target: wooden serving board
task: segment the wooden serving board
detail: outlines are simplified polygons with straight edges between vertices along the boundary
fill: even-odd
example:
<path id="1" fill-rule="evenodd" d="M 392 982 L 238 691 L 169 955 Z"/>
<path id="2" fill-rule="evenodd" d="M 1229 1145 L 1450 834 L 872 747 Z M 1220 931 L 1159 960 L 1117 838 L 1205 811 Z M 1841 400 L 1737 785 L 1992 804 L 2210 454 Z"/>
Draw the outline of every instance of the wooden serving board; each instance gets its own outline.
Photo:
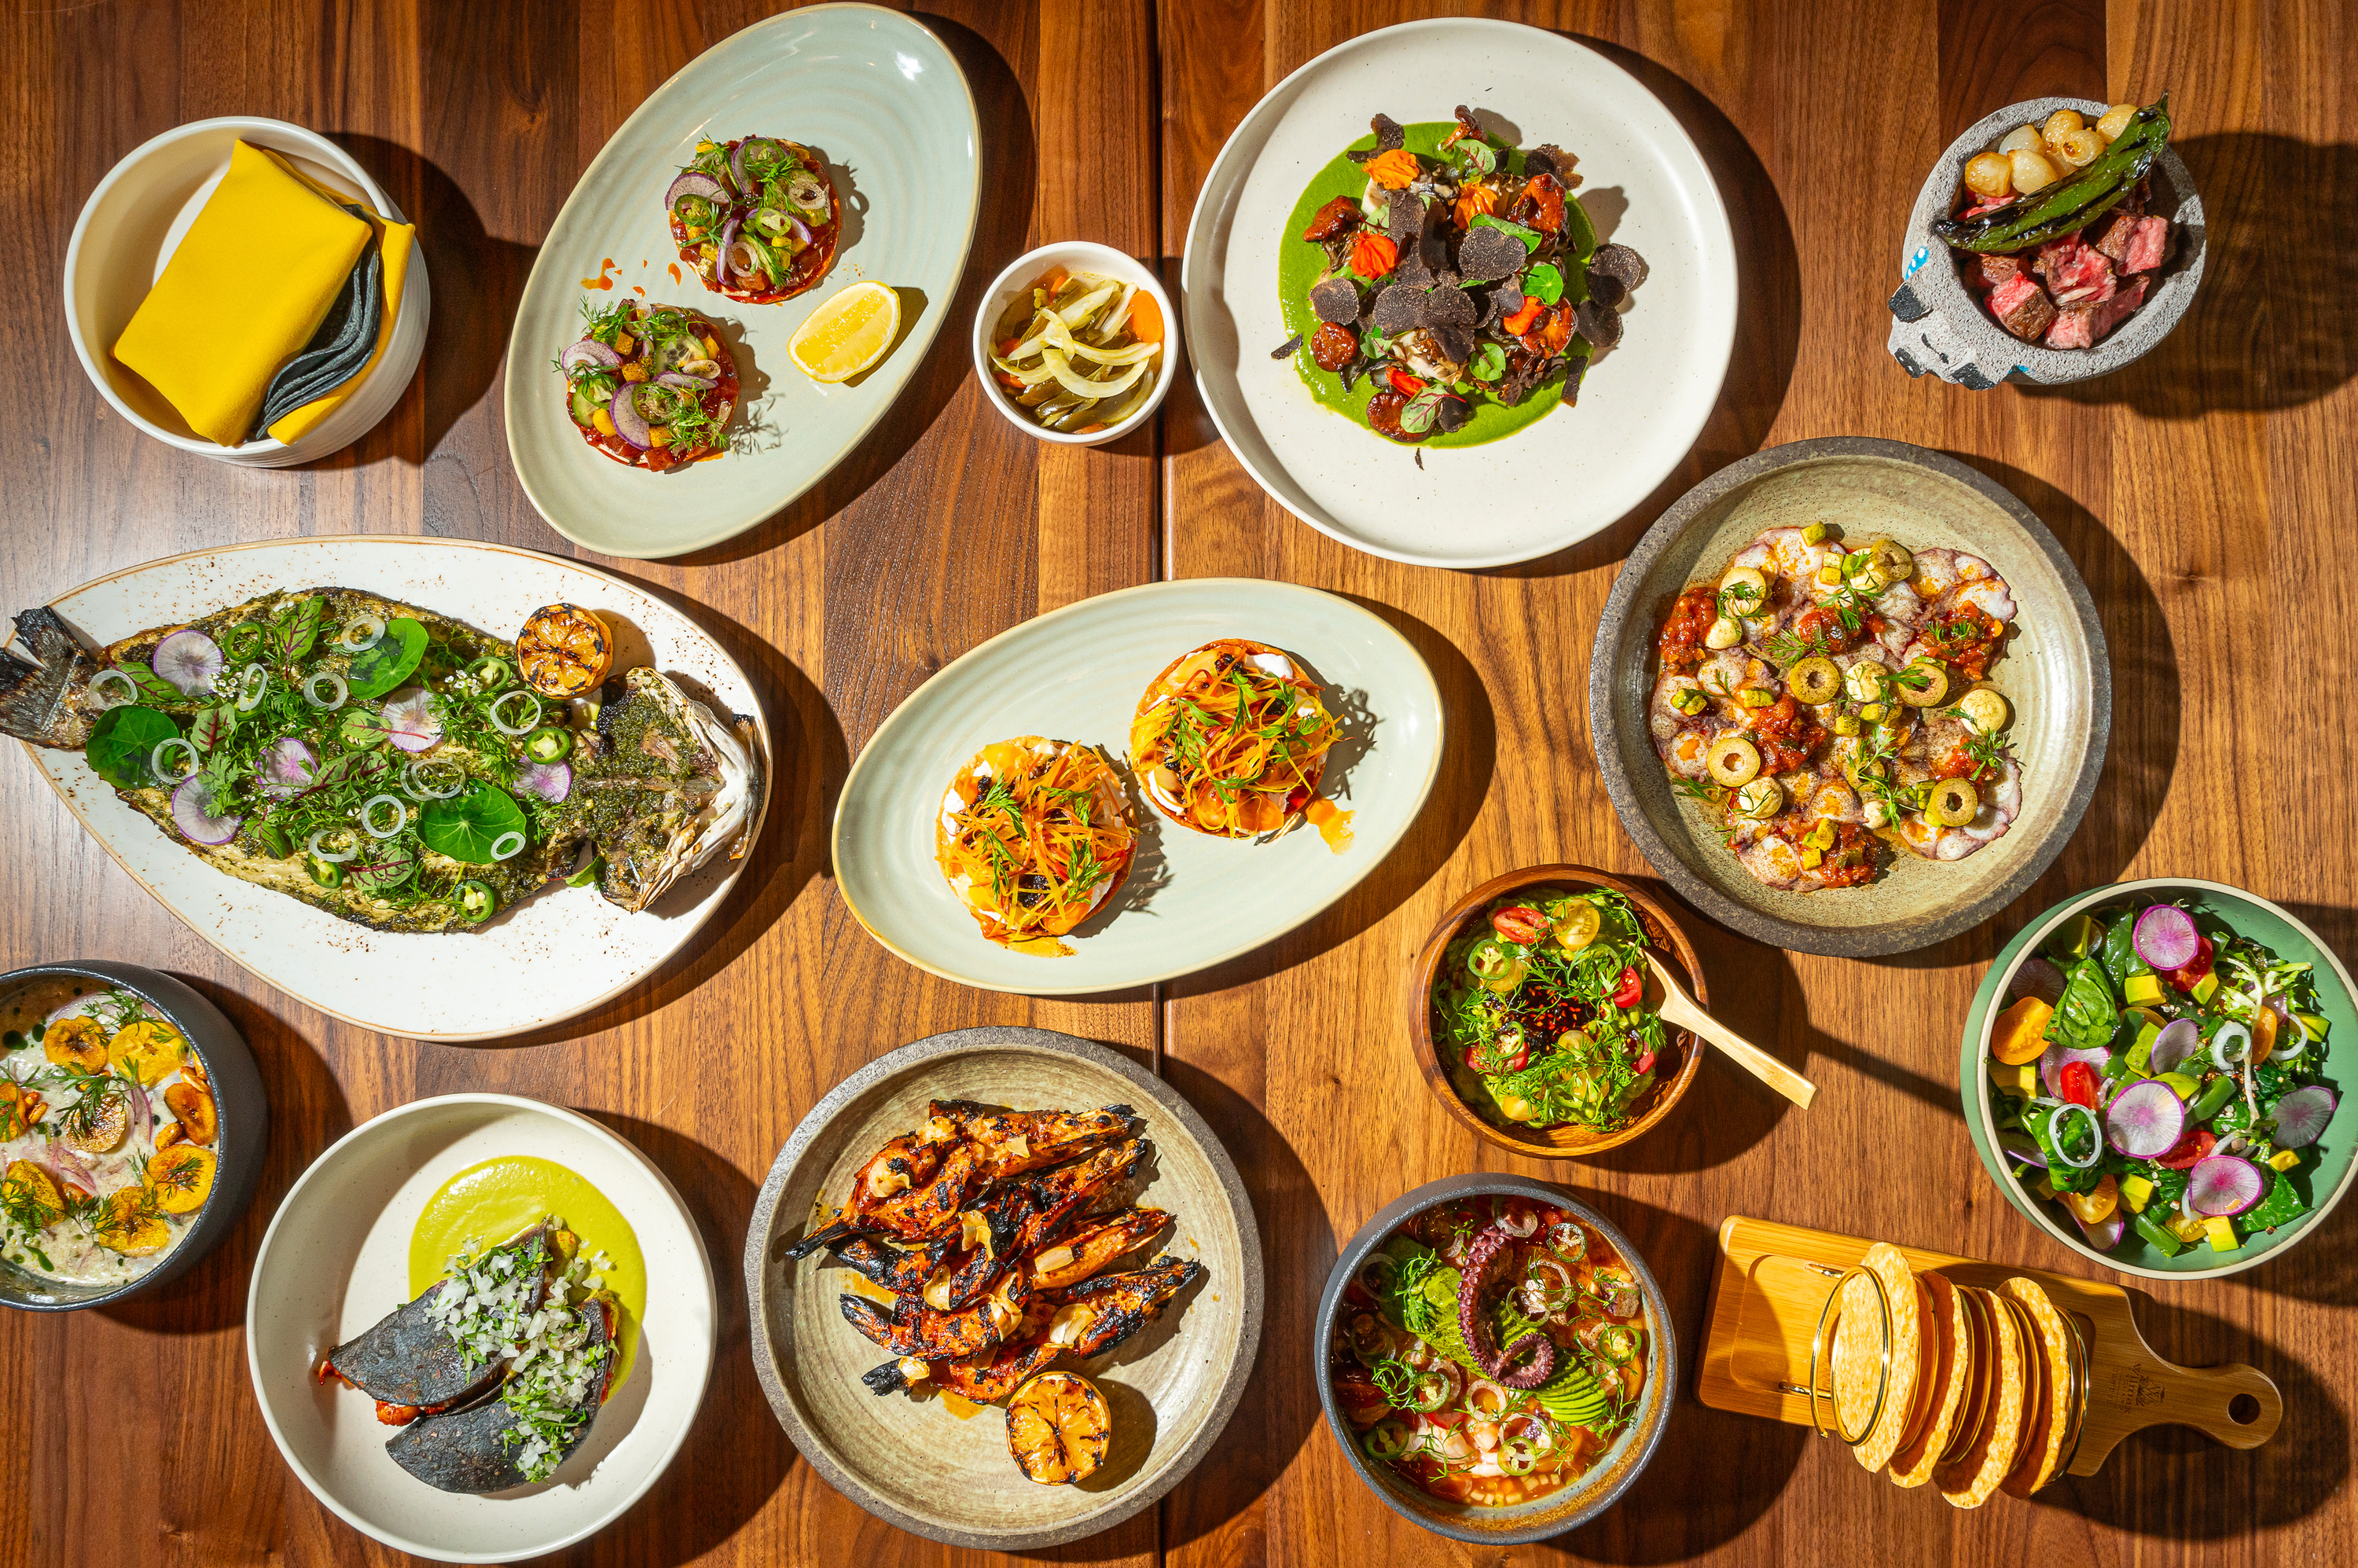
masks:
<path id="1" fill-rule="evenodd" d="M 2124 1437 L 2145 1427 L 2168 1423 L 2192 1426 L 2223 1445 L 2246 1450 L 2268 1441 L 2280 1422 L 2284 1403 L 2275 1382 L 2251 1366 L 2238 1363 L 2202 1368 L 2181 1368 L 2154 1353 L 2136 1326 L 2130 1291 L 2109 1283 L 1901 1247 L 1911 1267 L 1987 1289 L 2016 1274 L 2038 1282 L 2060 1308 L 2077 1318 L 2090 1349 L 2090 1390 L 2084 1423 L 2068 1474 L 2093 1475 Z M 1779 1385 L 1808 1386 L 1812 1337 L 1834 1279 L 1811 1266 L 1846 1271 L 1861 1262 L 1870 1240 L 1732 1216 L 1723 1223 L 1697 1396 L 1710 1407 L 1811 1426 L 1809 1398 Z M 2244 1394 L 2257 1403 L 2256 1415 L 2239 1422 L 2229 1409 Z"/>

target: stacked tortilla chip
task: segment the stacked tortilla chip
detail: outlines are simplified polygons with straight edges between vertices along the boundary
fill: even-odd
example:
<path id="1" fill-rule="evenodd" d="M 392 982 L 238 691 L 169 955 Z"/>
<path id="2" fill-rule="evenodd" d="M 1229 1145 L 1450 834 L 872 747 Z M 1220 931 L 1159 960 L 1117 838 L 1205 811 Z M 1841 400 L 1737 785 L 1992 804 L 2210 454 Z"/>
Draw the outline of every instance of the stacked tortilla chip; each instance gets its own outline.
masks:
<path id="1" fill-rule="evenodd" d="M 1840 1314 L 1830 1354 L 1835 1418 L 1862 1465 L 1907 1487 L 1933 1482 L 1952 1506 L 1976 1508 L 1998 1488 L 2026 1498 L 2051 1480 L 2072 1453 L 2085 1410 L 2086 1349 L 2080 1332 L 2035 1281 L 2019 1275 L 2004 1278 L 1993 1290 L 1960 1283 L 1939 1272 L 1915 1273 L 1899 1249 L 1877 1242 L 1840 1288 Z"/>

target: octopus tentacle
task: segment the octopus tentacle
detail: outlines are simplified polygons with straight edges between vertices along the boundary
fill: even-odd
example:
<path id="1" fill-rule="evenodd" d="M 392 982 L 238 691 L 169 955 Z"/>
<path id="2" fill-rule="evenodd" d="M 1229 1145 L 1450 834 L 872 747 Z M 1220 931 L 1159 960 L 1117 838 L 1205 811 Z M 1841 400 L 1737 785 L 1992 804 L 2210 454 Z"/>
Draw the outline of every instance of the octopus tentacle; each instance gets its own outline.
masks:
<path id="1" fill-rule="evenodd" d="M 1501 1351 L 1492 1344 L 1490 1328 L 1479 1309 L 1483 1280 L 1494 1258 L 1515 1238 L 1496 1223 L 1471 1242 L 1466 1253 L 1458 1301 L 1458 1325 L 1463 1340 L 1485 1374 L 1508 1387 L 1525 1390 L 1541 1385 L 1552 1372 L 1556 1348 L 1552 1341 L 1535 1328 Z M 1519 1369 L 1509 1370 L 1517 1361 L 1526 1361 Z"/>

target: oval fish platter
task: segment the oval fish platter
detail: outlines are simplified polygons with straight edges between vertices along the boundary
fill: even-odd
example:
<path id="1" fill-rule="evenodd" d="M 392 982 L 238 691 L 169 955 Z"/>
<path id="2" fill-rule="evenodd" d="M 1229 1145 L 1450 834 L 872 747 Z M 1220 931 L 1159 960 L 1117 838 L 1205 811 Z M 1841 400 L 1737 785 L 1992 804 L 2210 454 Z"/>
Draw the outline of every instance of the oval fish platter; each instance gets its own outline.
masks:
<path id="1" fill-rule="evenodd" d="M 551 886 L 533 894 L 479 930 L 435 934 L 375 931 L 216 870 L 123 800 L 78 752 L 26 745 L 33 763 L 116 861 L 190 929 L 258 976 L 304 1003 L 369 1029 L 411 1038 L 459 1041 L 514 1034 L 579 1014 L 633 987 L 675 955 L 727 898 L 743 862 L 721 852 L 637 914 L 608 903 L 594 887 Z M 259 544 L 169 557 L 97 579 L 52 600 L 52 608 L 93 646 L 196 619 L 279 589 L 333 586 L 372 591 L 511 640 L 535 608 L 563 600 L 598 611 L 614 633 L 614 673 L 644 665 L 671 677 L 720 717 L 751 716 L 760 766 L 744 845 L 757 839 L 773 759 L 756 694 L 744 673 L 712 638 L 676 610 L 617 578 L 571 562 L 491 544 L 387 536 L 352 536 Z"/>

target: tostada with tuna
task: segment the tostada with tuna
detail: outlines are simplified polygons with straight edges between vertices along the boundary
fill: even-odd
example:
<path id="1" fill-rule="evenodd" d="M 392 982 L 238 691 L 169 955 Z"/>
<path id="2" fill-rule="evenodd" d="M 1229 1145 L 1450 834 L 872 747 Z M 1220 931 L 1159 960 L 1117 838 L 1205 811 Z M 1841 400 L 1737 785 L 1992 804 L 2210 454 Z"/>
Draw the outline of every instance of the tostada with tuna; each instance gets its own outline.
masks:
<path id="1" fill-rule="evenodd" d="M 727 450 L 727 426 L 737 406 L 740 388 L 735 364 L 713 321 L 683 306 L 623 301 L 603 308 L 583 301 L 584 333 L 556 362 L 565 380 L 568 416 L 590 446 L 617 462 L 658 472 L 720 456 Z"/>
<path id="2" fill-rule="evenodd" d="M 781 137 L 750 136 L 721 143 L 704 139 L 665 196 L 668 225 L 682 261 L 693 267 L 707 287 L 746 304 L 781 303 L 817 286 L 832 264 L 840 233 L 840 199 L 816 151 Z"/>
<path id="3" fill-rule="evenodd" d="M 1573 403 L 1592 355 L 1620 340 L 1619 308 L 1646 276 L 1645 262 L 1626 245 L 1601 244 L 1578 198 L 1574 155 L 1550 144 L 1523 150 L 1487 132 L 1467 106 L 1458 105 L 1454 121 L 1404 124 L 1377 114 L 1371 133 L 1318 172 L 1295 207 L 1280 259 L 1281 306 L 1291 338 L 1272 357 L 1292 356 L 1315 399 L 1395 442 L 1469 446 L 1511 434 L 1562 403 Z"/>

